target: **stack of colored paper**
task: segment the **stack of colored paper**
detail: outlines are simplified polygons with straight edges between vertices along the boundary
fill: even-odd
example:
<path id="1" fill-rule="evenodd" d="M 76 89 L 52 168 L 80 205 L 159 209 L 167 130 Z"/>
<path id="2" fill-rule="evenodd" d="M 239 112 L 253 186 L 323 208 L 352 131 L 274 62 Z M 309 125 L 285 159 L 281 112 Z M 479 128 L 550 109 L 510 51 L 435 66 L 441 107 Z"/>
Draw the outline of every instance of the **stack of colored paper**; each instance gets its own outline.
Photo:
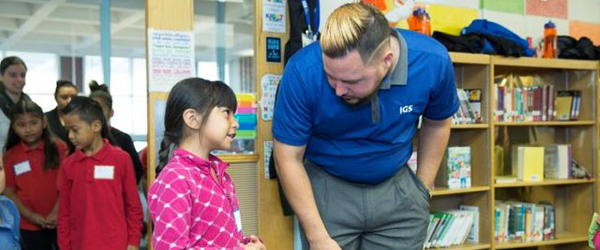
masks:
<path id="1" fill-rule="evenodd" d="M 256 131 L 257 119 L 256 114 L 257 112 L 256 97 L 254 94 L 244 93 L 236 94 L 238 105 L 235 117 L 239 124 L 239 126 L 236 137 L 238 139 L 252 139 L 256 138 Z"/>

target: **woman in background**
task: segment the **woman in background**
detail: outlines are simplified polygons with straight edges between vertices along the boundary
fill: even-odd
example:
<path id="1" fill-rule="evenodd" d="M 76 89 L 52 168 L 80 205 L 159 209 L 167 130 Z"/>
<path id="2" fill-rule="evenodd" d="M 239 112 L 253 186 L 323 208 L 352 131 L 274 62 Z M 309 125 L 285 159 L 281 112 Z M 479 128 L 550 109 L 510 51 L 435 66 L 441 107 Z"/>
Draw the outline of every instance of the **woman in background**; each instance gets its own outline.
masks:
<path id="1" fill-rule="evenodd" d="M 3 112 L 0 112 L 0 147 L 4 148 L 8 132 L 10 125 L 9 112 L 13 105 L 21 100 L 31 100 L 27 94 L 23 93 L 23 91 L 26 81 L 27 66 L 21 58 L 15 56 L 11 56 L 3 59 L 0 63 L 0 108 Z"/>
<path id="2" fill-rule="evenodd" d="M 56 83 L 56 88 L 54 94 L 55 99 L 57 103 L 56 108 L 50 111 L 45 114 L 48 120 L 48 124 L 51 132 L 68 145 L 69 152 L 73 152 L 74 147 L 68 138 L 68 133 L 64 125 L 64 121 L 63 119 L 64 115 L 62 111 L 69 103 L 73 97 L 77 96 L 78 90 L 76 86 L 71 82 L 67 80 L 58 80 Z"/>

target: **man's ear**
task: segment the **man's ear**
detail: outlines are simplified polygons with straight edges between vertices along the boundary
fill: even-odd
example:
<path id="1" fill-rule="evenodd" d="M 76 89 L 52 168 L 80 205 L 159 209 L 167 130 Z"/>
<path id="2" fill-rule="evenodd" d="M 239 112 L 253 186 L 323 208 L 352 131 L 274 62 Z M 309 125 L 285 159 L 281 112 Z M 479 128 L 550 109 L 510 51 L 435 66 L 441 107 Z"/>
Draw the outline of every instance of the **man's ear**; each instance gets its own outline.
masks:
<path id="1" fill-rule="evenodd" d="M 382 62 L 385 68 L 385 69 L 389 69 L 392 65 L 394 59 L 394 55 L 391 49 L 386 51 L 385 51 L 383 55 L 382 56 Z"/>
<path id="2" fill-rule="evenodd" d="M 186 109 L 183 113 L 183 120 L 185 125 L 190 128 L 195 130 L 200 129 L 201 123 L 201 118 L 200 114 L 193 109 Z"/>

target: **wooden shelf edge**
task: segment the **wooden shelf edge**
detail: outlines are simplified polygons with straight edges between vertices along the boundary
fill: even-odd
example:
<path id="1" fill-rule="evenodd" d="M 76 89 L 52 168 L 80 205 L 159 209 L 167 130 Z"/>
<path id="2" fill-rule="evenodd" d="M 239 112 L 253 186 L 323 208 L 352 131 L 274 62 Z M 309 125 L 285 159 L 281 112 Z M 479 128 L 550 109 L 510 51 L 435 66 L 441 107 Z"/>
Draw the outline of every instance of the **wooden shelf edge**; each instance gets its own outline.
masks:
<path id="1" fill-rule="evenodd" d="M 457 124 L 451 125 L 451 128 L 454 129 L 484 129 L 489 128 L 489 124 L 485 123 L 481 123 L 483 124 Z"/>
<path id="2" fill-rule="evenodd" d="M 219 154 L 221 155 L 216 155 L 223 161 L 229 163 L 251 163 L 258 162 L 259 158 L 258 154 Z"/>
<path id="3" fill-rule="evenodd" d="M 490 244 L 482 243 L 466 243 L 461 245 L 443 248 L 429 248 L 426 250 L 475 250 L 488 249 L 492 246 Z"/>
<path id="4" fill-rule="evenodd" d="M 556 69 L 588 70 L 596 70 L 598 66 L 598 61 L 586 60 L 557 59 L 525 58 L 527 57 L 516 58 L 512 57 L 492 56 L 490 61 L 496 66 L 519 67 L 541 68 Z"/>
<path id="5" fill-rule="evenodd" d="M 449 52 L 450 57 L 453 63 L 460 64 L 474 64 L 489 65 L 491 61 L 490 56 L 485 54 L 464 53 L 456 52 Z"/>
<path id="6" fill-rule="evenodd" d="M 528 186 L 540 186 L 561 185 L 565 185 L 588 184 L 592 184 L 596 181 L 593 177 L 592 179 L 572 179 L 558 180 L 550 179 L 538 182 L 519 182 L 519 181 L 512 183 L 495 183 L 494 186 L 496 188 L 523 187 Z"/>
<path id="7" fill-rule="evenodd" d="M 584 242 L 588 241 L 588 236 L 584 234 L 564 233 L 566 234 L 559 234 L 556 239 L 552 240 L 543 241 L 535 242 L 518 242 L 496 243 L 493 249 L 503 249 L 520 248 L 529 247 L 544 246 L 553 245 L 566 244 L 571 243 Z"/>
<path id="8" fill-rule="evenodd" d="M 497 126 L 591 126 L 595 125 L 595 121 L 591 120 L 587 120 L 583 121 L 566 121 L 562 122 L 558 121 L 538 122 L 495 122 L 494 125 Z"/>
<path id="9" fill-rule="evenodd" d="M 452 189 L 445 187 L 436 188 L 431 195 L 436 196 L 448 195 L 457 194 L 471 193 L 478 192 L 482 192 L 489 191 L 491 187 L 487 186 L 473 186 L 475 187 L 465 188 L 458 188 Z"/>

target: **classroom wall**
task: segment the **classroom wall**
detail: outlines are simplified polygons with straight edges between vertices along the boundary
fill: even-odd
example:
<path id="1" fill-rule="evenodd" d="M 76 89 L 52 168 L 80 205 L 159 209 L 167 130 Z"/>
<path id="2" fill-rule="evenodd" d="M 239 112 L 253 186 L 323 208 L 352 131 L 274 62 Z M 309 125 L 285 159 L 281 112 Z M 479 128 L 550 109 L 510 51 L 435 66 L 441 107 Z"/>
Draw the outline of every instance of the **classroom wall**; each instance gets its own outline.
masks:
<path id="1" fill-rule="evenodd" d="M 535 44 L 543 37 L 543 25 L 550 20 L 557 25 L 557 31 L 559 35 L 567 35 L 575 37 L 588 36 L 596 45 L 600 45 L 600 0 L 425 0 L 417 0 L 416 3 L 428 6 L 432 22 L 432 29 L 458 35 L 461 29 L 477 18 L 484 18 L 504 26 L 523 38 L 531 36 Z M 321 19 L 324 23 L 327 17 L 336 7 L 348 2 L 354 2 L 351 0 L 330 0 L 321 2 Z M 384 13 L 393 7 L 393 0 L 376 0 L 384 3 L 387 8 Z M 400 21 L 395 26 L 404 28 L 408 27 L 405 21 Z"/>

